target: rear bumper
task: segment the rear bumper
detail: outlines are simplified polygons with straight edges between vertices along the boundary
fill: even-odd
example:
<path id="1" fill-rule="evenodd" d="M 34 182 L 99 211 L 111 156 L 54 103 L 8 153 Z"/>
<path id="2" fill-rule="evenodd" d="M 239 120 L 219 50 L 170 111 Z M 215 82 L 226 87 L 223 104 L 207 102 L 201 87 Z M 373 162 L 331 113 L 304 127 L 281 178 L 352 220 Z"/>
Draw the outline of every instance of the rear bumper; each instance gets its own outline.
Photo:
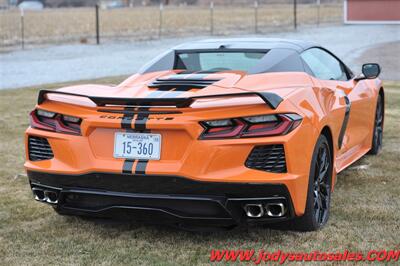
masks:
<path id="1" fill-rule="evenodd" d="M 70 215 L 85 215 L 97 217 L 131 219 L 155 223 L 180 224 L 199 226 L 235 226 L 240 224 L 263 223 L 272 223 L 287 220 L 294 217 L 293 204 L 286 185 L 281 184 L 250 183 L 200 182 L 181 177 L 171 176 L 113 174 L 107 173 L 93 173 L 81 175 L 65 175 L 28 171 L 29 180 L 32 188 L 56 192 L 58 196 L 57 203 L 52 203 L 59 213 Z M 285 203 L 286 211 L 282 217 L 271 217 L 265 216 L 258 218 L 250 218 L 246 216 L 244 209 L 245 204 L 260 204 L 264 205 L 272 203 Z"/>

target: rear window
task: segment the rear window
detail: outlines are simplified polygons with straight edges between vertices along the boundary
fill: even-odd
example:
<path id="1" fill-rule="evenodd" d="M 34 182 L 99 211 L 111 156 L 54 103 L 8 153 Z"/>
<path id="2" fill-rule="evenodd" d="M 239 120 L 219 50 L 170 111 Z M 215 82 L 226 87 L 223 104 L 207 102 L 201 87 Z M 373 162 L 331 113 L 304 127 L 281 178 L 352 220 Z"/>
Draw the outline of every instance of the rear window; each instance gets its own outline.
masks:
<path id="1" fill-rule="evenodd" d="M 260 52 L 196 52 L 180 53 L 176 55 L 175 69 L 181 69 L 191 71 L 209 71 L 211 72 L 233 70 L 249 72 L 249 70 L 256 66 L 264 56 L 265 56 L 266 52 Z"/>

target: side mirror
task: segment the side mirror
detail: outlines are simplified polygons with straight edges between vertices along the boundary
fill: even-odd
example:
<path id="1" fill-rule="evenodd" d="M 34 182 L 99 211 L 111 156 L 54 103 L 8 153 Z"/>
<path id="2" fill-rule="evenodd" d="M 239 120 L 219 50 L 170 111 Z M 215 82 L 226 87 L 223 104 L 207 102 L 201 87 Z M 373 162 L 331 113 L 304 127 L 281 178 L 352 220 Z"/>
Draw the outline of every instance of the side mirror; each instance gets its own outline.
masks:
<path id="1" fill-rule="evenodd" d="M 378 77 L 381 71 L 379 64 L 373 63 L 369 63 L 367 64 L 363 64 L 362 69 L 362 74 L 355 78 L 355 80 L 372 79 L 374 79 Z"/>

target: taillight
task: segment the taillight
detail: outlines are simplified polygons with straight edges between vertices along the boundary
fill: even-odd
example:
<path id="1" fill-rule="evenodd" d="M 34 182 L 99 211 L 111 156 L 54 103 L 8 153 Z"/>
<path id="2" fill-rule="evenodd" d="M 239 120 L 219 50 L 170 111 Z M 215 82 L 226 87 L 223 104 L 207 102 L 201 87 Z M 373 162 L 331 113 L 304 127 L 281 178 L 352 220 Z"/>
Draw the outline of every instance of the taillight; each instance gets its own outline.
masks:
<path id="1" fill-rule="evenodd" d="M 256 137 L 284 135 L 298 127 L 302 120 L 301 116 L 294 114 L 275 114 L 273 115 L 265 115 L 236 118 L 218 120 L 204 121 L 200 123 L 205 129 L 199 139 L 210 139 L 233 138 Z"/>
<path id="2" fill-rule="evenodd" d="M 35 109 L 30 114 L 30 124 L 32 128 L 33 128 L 63 133 L 79 135 L 81 134 L 80 125 L 82 121 L 81 118 L 76 117 L 67 115 L 60 114 L 52 112 L 39 109 Z"/>

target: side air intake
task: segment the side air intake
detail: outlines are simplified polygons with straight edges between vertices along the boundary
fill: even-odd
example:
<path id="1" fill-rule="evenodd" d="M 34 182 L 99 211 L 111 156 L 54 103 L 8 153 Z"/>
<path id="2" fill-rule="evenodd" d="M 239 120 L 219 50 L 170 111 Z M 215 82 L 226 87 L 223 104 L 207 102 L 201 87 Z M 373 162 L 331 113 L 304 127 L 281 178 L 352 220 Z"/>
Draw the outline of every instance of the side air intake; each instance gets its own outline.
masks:
<path id="1" fill-rule="evenodd" d="M 204 88 L 220 80 L 218 79 L 155 79 L 157 80 L 151 82 L 148 86 L 150 88 L 157 88 L 161 90 L 168 90 L 172 89 L 187 90 L 194 89 L 192 88 L 200 89 Z"/>
<path id="2" fill-rule="evenodd" d="M 259 170 L 276 173 L 283 173 L 287 172 L 285 157 L 284 147 L 281 143 L 276 145 L 270 145 L 258 146 L 254 147 L 247 159 L 244 165 L 249 168 Z"/>
<path id="3" fill-rule="evenodd" d="M 28 140 L 28 146 L 29 160 L 33 161 L 48 160 L 53 158 L 54 156 L 51 148 L 46 138 L 36 137 L 30 136 Z"/>

